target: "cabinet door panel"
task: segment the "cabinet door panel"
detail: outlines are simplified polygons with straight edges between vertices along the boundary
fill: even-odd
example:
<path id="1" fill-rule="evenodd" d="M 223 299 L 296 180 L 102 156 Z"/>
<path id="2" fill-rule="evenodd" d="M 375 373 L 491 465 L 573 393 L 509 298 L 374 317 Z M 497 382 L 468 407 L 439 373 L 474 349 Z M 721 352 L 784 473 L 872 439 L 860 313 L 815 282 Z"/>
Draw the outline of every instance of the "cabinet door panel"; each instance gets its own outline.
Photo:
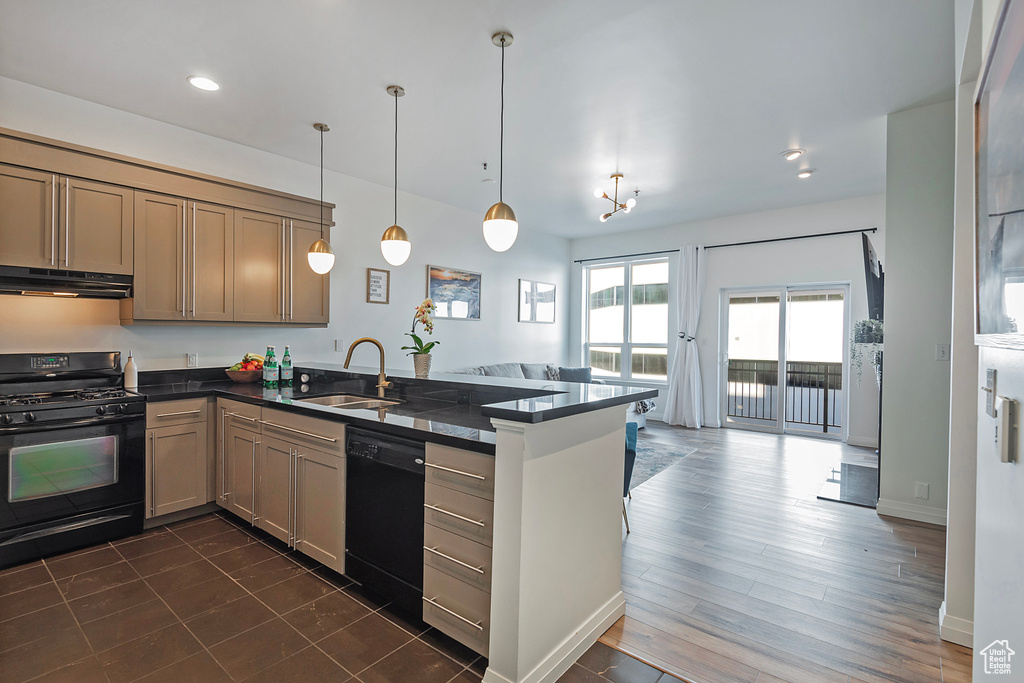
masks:
<path id="1" fill-rule="evenodd" d="M 134 191 L 127 188 L 77 179 L 67 178 L 64 183 L 58 232 L 63 234 L 60 251 L 64 267 L 75 270 L 116 274 L 132 274 L 134 252 L 133 205 Z"/>
<path id="2" fill-rule="evenodd" d="M 225 439 L 227 480 L 226 492 L 227 508 L 242 519 L 251 522 L 254 518 L 255 485 L 257 461 L 257 451 L 259 447 L 259 434 L 242 429 L 231 423 L 229 418 Z"/>
<path id="3" fill-rule="evenodd" d="M 0 258 L 0 264 L 27 267 L 56 267 L 55 220 L 56 199 L 55 188 L 56 176 L 41 172 L 0 165 Z"/>
<path id="4" fill-rule="evenodd" d="M 308 263 L 307 254 L 310 246 L 321 237 L 320 227 L 316 224 L 295 220 L 289 220 L 289 247 L 288 322 L 320 324 L 327 324 L 329 320 L 330 274 L 320 275 L 312 271 Z"/>
<path id="5" fill-rule="evenodd" d="M 136 192 L 134 225 L 135 239 L 134 309 L 133 314 L 134 319 L 157 320 L 182 320 L 185 314 L 185 249 L 184 200 L 160 195 Z"/>
<path id="6" fill-rule="evenodd" d="M 283 542 L 288 543 L 291 535 L 292 517 L 293 474 L 292 469 L 292 444 L 263 435 L 261 442 L 258 481 L 259 490 L 257 508 L 258 526 Z"/>
<path id="7" fill-rule="evenodd" d="M 189 285 L 191 291 L 190 318 L 198 320 L 232 321 L 234 310 L 234 210 L 219 206 L 190 202 L 190 233 L 189 240 L 191 251 L 189 258 L 191 265 Z"/>
<path id="8" fill-rule="evenodd" d="M 207 426 L 205 422 L 153 429 L 150 433 L 150 456 L 146 462 L 149 469 L 150 494 L 147 517 L 158 516 L 201 505 L 206 502 L 207 477 Z"/>
<path id="9" fill-rule="evenodd" d="M 282 322 L 284 318 L 284 229 L 282 219 L 268 215 L 235 210 L 234 244 L 236 256 L 234 267 L 234 320 L 248 322 Z"/>
<path id="10" fill-rule="evenodd" d="M 345 458 L 306 449 L 300 449 L 297 458 L 297 468 L 296 549 L 340 573 L 344 571 L 345 527 Z"/>

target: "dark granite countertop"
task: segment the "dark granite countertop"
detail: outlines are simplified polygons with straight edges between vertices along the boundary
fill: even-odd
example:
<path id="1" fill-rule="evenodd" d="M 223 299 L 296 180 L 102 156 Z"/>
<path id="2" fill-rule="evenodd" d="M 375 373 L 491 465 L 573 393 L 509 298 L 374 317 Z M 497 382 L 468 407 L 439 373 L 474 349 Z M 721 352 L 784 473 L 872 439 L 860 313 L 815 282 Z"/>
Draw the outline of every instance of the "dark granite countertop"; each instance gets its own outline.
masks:
<path id="1" fill-rule="evenodd" d="M 215 395 L 283 410 L 309 414 L 391 433 L 494 455 L 496 436 L 490 417 L 532 424 L 657 396 L 657 390 L 648 388 L 447 374 L 434 374 L 427 380 L 416 379 L 411 371 L 388 371 L 388 380 L 394 383 L 386 391 L 387 399 L 401 401 L 397 405 L 375 410 L 336 408 L 310 403 L 302 399 L 342 393 L 376 396 L 377 368 L 355 367 L 347 370 L 338 365 L 313 363 L 296 365 L 294 387 L 268 390 L 256 384 L 235 383 L 227 379 L 220 368 L 142 372 L 138 391 L 153 402 Z M 299 381 L 303 375 L 308 375 L 308 382 Z"/>

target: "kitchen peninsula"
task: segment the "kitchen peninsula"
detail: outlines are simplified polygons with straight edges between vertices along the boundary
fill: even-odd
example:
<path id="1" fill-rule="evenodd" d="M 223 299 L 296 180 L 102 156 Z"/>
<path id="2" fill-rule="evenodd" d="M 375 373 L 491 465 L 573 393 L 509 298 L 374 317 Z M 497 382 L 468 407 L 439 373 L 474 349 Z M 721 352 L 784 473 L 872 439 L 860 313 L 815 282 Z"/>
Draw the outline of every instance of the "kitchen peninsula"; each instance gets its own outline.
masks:
<path id="1" fill-rule="evenodd" d="M 390 373 L 385 399 L 396 404 L 373 409 L 350 409 L 320 405 L 303 399 L 343 394 L 374 397 L 378 369 L 309 364 L 296 366 L 293 394 L 223 381 L 215 371 L 143 372 L 140 389 L 155 407 L 169 400 L 217 399 L 219 407 L 209 424 L 222 430 L 231 411 L 262 427 L 262 438 L 252 431 L 254 464 L 257 441 L 293 434 L 293 438 L 317 437 L 308 425 L 320 423 L 426 444 L 426 535 L 423 551 L 423 619 L 489 658 L 485 683 L 555 681 L 625 610 L 621 586 L 621 498 L 626 404 L 656 395 L 656 390 L 603 384 L 582 384 L 440 374 L 424 381 L 401 371 Z M 311 537 L 289 504 L 284 541 Z M 272 515 L 272 506 L 252 503 L 252 520 Z M 218 500 L 225 484 L 219 460 L 214 471 Z M 330 430 L 324 450 L 331 448 L 344 433 Z M 301 479 L 294 469 L 285 468 L 284 480 Z M 223 405 L 242 406 L 238 411 L 223 410 Z M 437 596 L 451 594 L 455 603 Z M 392 501 L 380 500 L 381 510 Z"/>

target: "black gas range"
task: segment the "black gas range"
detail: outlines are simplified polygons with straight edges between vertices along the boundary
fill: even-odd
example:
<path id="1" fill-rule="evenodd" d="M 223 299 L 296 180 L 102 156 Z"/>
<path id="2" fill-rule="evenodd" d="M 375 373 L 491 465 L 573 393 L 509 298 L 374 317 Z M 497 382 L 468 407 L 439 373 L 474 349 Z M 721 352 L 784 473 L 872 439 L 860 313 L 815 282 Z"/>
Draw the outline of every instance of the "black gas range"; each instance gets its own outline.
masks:
<path id="1" fill-rule="evenodd" d="M 98 353 L 0 354 L 0 563 L 1 567 L 142 531 L 144 513 L 145 483 L 145 397 L 124 389 L 119 352 Z"/>

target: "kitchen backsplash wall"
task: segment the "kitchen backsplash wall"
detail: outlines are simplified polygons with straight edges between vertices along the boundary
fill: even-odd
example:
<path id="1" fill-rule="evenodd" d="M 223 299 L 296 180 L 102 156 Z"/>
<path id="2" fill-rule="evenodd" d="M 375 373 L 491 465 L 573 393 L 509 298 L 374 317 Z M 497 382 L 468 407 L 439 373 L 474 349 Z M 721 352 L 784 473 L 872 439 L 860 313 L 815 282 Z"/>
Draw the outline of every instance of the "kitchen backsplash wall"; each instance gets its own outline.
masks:
<path id="1" fill-rule="evenodd" d="M 329 171 L 325 172 L 324 199 L 338 205 L 330 241 L 338 258 L 332 276 L 330 327 L 316 329 L 249 326 L 154 325 L 120 326 L 117 300 L 59 300 L 0 295 L 0 353 L 105 350 L 133 350 L 142 370 L 185 367 L 185 353 L 198 352 L 200 366 L 231 365 L 246 351 L 263 352 L 267 344 L 290 345 L 297 361 L 344 362 L 344 352 L 335 351 L 336 339 L 345 347 L 358 337 L 374 336 L 386 346 L 389 367 L 412 367 L 399 348 L 406 343 L 414 309 L 425 296 L 427 264 L 482 272 L 480 322 L 438 320 L 433 338 L 442 342 L 433 352 L 435 370 L 508 361 L 564 363 L 568 357 L 569 241 L 539 234 L 522 215 L 520 238 L 511 250 L 501 255 L 488 250 L 480 233 L 482 214 L 494 199 L 481 193 L 481 211 L 472 212 L 413 195 L 399 193 L 400 223 L 409 233 L 414 246 L 409 262 L 398 268 L 388 265 L 380 255 L 378 237 L 393 220 L 393 189 Z M 319 179 L 318 167 L 15 81 L 0 77 L 0 126 L 302 195 L 316 196 Z M 519 277 L 557 284 L 556 324 L 518 323 L 517 307 Z M 366 267 L 391 270 L 390 305 L 366 304 Z M 355 353 L 353 364 L 377 365 L 377 350 L 364 345 Z M 340 124 L 330 134 L 327 149 L 343 150 L 346 132 Z"/>

